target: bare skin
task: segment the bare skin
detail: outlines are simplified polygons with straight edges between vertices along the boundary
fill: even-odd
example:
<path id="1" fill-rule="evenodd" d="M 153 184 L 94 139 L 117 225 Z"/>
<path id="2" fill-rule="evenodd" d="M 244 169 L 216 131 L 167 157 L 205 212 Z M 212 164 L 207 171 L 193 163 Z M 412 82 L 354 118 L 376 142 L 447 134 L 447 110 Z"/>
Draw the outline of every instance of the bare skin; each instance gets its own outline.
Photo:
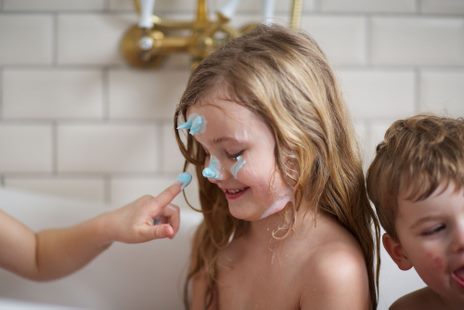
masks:
<path id="1" fill-rule="evenodd" d="M 181 185 L 177 183 L 168 188 L 156 197 L 146 195 L 125 206 L 70 227 L 44 230 L 36 233 L 17 220 L 0 210 L 0 267 L 29 279 L 39 281 L 51 280 L 65 276 L 81 268 L 110 246 L 115 241 L 130 243 L 138 243 L 161 238 L 173 238 L 179 229 L 179 207 L 169 204 L 181 190 Z M 155 225 L 152 220 L 158 217 L 162 220 L 160 224 Z"/>
<path id="2" fill-rule="evenodd" d="M 393 303 L 389 309 L 392 310 L 413 310 L 417 309 L 424 310 L 429 310 L 444 309 L 455 310 L 462 309 L 462 305 L 454 304 L 456 305 L 449 304 L 444 300 L 436 293 L 428 287 L 426 287 L 421 289 L 405 295 Z"/>
<path id="3" fill-rule="evenodd" d="M 317 218 L 316 226 L 314 226 L 313 217 L 309 215 L 298 215 L 294 232 L 281 241 L 273 239 L 271 234 L 283 217 L 284 210 L 265 219 L 251 223 L 251 228 L 246 235 L 237 238 L 225 249 L 220 252 L 219 261 L 219 276 L 218 280 L 219 298 L 219 309 L 346 309 L 348 302 L 351 309 L 369 309 L 369 295 L 367 271 L 362 253 L 355 239 L 331 217 L 320 212 Z M 192 310 L 204 309 L 204 296 L 206 281 L 205 275 L 198 275 L 193 282 L 193 295 Z"/>

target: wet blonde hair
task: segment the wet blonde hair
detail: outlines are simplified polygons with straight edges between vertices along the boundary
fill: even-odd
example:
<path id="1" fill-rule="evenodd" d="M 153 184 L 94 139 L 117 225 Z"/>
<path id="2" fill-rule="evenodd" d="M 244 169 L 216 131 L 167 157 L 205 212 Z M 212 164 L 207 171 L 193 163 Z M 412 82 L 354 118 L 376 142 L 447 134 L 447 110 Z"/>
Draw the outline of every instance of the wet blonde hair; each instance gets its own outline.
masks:
<path id="1" fill-rule="evenodd" d="M 398 206 L 398 200 L 400 195 L 408 200 L 417 201 L 426 199 L 444 182 L 446 186 L 451 182 L 455 184 L 458 189 L 464 186 L 464 118 L 455 119 L 430 115 L 419 115 L 394 122 L 385 133 L 384 140 L 377 146 L 376 155 L 368 170 L 367 179 L 367 187 L 369 196 L 375 206 L 381 225 L 392 238 L 398 241 L 395 226 L 395 222 Z"/>
<path id="2" fill-rule="evenodd" d="M 188 108 L 200 102 L 217 89 L 223 89 L 232 100 L 254 112 L 267 123 L 276 140 L 275 157 L 279 171 L 295 193 L 294 209 L 298 212 L 303 201 L 315 212 L 322 210 L 334 216 L 359 242 L 364 256 L 368 273 L 372 308 L 376 308 L 379 258 L 376 253 L 372 227 L 375 233 L 375 240 L 379 240 L 379 226 L 366 195 L 362 166 L 352 127 L 333 73 L 323 53 L 315 41 L 307 35 L 278 26 L 267 26 L 261 25 L 251 32 L 230 42 L 204 60 L 193 72 L 175 113 L 175 127 L 186 118 Z M 201 146 L 189 135 L 183 139 L 176 130 L 176 137 L 187 164 L 195 165 L 199 186 L 199 196 L 204 220 L 197 230 L 193 241 L 191 262 L 184 294 L 185 305 L 188 309 L 187 287 L 192 278 L 206 270 L 208 285 L 205 303 L 207 309 L 217 297 L 217 260 L 219 250 L 225 247 L 234 232 L 246 229 L 247 222 L 236 219 L 230 215 L 224 194 L 213 184 L 203 177 L 201 173 L 205 159 L 205 153 Z"/>

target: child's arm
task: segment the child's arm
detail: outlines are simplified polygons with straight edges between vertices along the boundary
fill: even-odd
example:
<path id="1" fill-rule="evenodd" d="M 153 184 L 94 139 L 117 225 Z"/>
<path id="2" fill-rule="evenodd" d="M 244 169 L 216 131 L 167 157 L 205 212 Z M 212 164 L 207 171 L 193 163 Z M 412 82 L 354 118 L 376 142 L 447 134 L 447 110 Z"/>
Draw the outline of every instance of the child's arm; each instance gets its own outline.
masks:
<path id="1" fill-rule="evenodd" d="M 303 291 L 301 301 L 301 309 L 323 309 L 327 310 L 348 309 L 370 309 L 368 279 L 364 259 L 357 253 L 351 251 L 332 249 L 328 251 L 325 249 L 320 251 L 312 264 L 305 270 L 304 275 L 309 280 Z"/>
<path id="2" fill-rule="evenodd" d="M 21 276 L 35 280 L 47 280 L 61 277 L 71 273 L 82 267 L 111 245 L 114 240 L 127 243 L 137 243 L 159 238 L 173 238 L 179 227 L 179 209 L 169 203 L 181 190 L 181 184 L 174 184 L 156 197 L 145 196 L 119 209 L 105 213 L 82 223 L 66 228 L 45 230 L 35 233 L 15 219 L 0 210 L 0 266 Z M 155 226 L 152 220 L 158 216 L 162 222 Z"/>

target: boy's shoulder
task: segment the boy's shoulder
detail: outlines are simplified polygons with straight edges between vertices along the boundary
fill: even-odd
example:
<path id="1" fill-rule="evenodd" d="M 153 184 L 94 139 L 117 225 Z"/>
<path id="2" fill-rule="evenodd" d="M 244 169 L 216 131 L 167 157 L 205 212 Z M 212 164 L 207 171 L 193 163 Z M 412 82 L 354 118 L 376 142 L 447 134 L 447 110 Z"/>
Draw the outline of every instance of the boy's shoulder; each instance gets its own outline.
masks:
<path id="1" fill-rule="evenodd" d="M 418 309 L 422 310 L 433 309 L 439 309 L 443 307 L 442 301 L 438 295 L 428 287 L 424 287 L 424 288 L 414 291 L 405 295 L 401 297 L 392 304 L 389 309 L 392 310 L 411 310 Z"/>

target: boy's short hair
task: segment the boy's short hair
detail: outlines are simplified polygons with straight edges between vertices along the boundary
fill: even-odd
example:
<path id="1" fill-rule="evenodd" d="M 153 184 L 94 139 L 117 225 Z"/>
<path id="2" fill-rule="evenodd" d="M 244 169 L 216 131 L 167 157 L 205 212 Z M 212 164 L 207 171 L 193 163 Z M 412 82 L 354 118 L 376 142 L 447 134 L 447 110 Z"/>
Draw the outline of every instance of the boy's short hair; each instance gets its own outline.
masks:
<path id="1" fill-rule="evenodd" d="M 443 117 L 428 115 L 419 115 L 394 122 L 387 131 L 383 141 L 376 147 L 376 155 L 368 170 L 367 177 L 367 188 L 369 197 L 375 206 L 381 225 L 390 236 L 397 240 L 395 225 L 399 196 L 407 200 L 418 201 L 426 199 L 444 182 L 446 185 L 451 182 L 455 184 L 459 190 L 464 184 L 464 119 Z"/>

